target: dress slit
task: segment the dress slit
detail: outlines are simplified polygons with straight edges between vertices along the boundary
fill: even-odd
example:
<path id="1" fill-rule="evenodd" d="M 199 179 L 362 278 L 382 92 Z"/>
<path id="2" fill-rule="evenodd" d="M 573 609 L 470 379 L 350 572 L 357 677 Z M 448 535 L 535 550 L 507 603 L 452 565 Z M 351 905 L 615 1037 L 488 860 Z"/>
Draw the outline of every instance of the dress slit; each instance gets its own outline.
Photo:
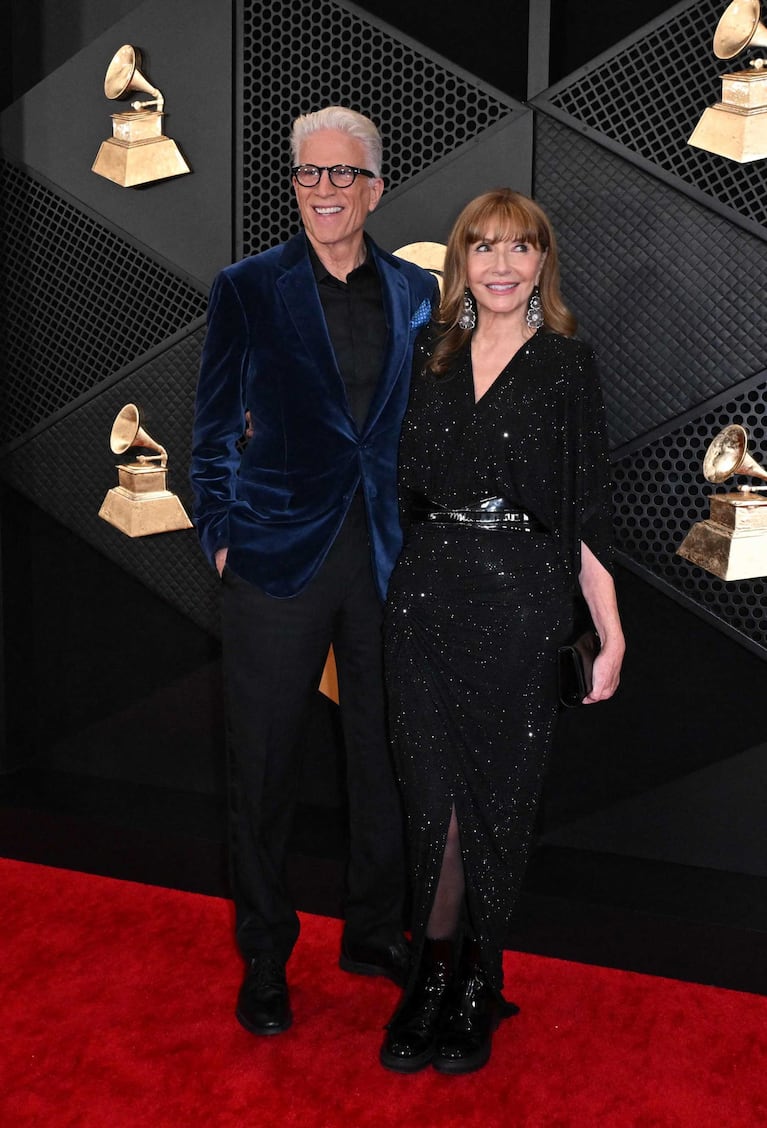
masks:
<path id="1" fill-rule="evenodd" d="M 384 637 L 393 754 L 406 802 L 413 863 L 413 937 L 416 956 L 421 951 L 444 854 L 446 809 L 456 805 L 468 910 L 490 985 L 502 991 L 501 954 L 526 866 L 547 758 L 558 712 L 557 651 L 572 632 L 580 538 L 595 544 L 601 557 L 609 550 L 611 521 L 602 406 L 591 352 L 580 342 L 539 331 L 476 402 L 468 348 L 439 376 L 416 370 L 400 444 L 400 503 L 405 525 L 405 543 L 390 582 Z M 410 500 L 419 496 L 449 510 L 489 497 L 501 497 L 535 517 L 535 527 L 482 528 L 467 524 L 439 526 L 410 516 Z"/>

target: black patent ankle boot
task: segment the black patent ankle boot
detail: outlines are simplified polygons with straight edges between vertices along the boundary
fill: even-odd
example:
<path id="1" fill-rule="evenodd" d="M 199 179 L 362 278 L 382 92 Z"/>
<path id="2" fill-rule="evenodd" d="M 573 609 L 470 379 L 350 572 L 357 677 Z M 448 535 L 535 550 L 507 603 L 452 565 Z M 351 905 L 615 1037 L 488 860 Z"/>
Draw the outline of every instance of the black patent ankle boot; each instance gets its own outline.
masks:
<path id="1" fill-rule="evenodd" d="M 380 1061 L 386 1068 L 403 1073 L 416 1072 L 430 1063 L 434 1055 L 436 1032 L 443 1001 L 454 972 L 453 940 L 437 940 L 426 938 L 415 981 L 388 1025 L 386 1037 L 380 1053 Z"/>
<path id="2" fill-rule="evenodd" d="M 444 1002 L 435 1042 L 433 1061 L 434 1068 L 442 1073 L 459 1074 L 471 1072 L 482 1068 L 490 1058 L 493 1033 L 500 1020 L 499 1000 L 489 983 L 479 958 L 479 947 L 476 941 L 468 940 L 464 944 L 456 973 Z"/>

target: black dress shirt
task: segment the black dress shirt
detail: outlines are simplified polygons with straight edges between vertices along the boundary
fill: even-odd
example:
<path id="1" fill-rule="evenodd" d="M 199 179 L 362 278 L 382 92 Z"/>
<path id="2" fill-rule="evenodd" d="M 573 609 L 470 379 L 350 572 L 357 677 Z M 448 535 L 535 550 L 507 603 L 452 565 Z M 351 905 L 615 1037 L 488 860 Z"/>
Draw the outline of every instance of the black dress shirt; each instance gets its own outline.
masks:
<path id="1" fill-rule="evenodd" d="M 339 369 L 345 386 L 348 404 L 358 430 L 363 429 L 374 393 L 382 370 L 388 334 L 384 313 L 381 283 L 371 255 L 367 254 L 366 261 L 349 274 L 345 283 L 327 272 L 309 242 L 309 251 L 327 326 Z"/>

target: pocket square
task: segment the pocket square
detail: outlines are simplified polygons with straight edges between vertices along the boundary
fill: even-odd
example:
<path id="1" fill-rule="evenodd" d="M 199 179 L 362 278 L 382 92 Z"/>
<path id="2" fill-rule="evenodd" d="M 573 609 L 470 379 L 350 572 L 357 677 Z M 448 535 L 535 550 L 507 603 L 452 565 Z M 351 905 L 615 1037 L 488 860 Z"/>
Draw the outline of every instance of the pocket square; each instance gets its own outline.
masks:
<path id="1" fill-rule="evenodd" d="M 410 321 L 410 329 L 419 328 L 428 323 L 431 317 L 431 304 L 428 300 L 424 299 L 413 315 Z"/>

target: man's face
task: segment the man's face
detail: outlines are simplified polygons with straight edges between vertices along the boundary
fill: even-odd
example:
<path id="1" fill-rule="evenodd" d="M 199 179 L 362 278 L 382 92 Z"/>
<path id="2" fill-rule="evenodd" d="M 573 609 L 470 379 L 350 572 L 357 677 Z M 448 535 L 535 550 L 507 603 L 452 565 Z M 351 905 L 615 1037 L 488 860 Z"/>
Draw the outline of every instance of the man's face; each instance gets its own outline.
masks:
<path id="1" fill-rule="evenodd" d="M 333 248 L 342 252 L 347 248 L 351 250 L 359 243 L 367 216 L 377 205 L 383 191 L 383 180 L 357 176 L 352 186 L 337 189 L 331 182 L 327 172 L 323 172 L 317 185 L 311 188 L 301 187 L 294 178 L 293 183 L 303 224 L 309 238 L 315 248 Z M 303 142 L 299 154 L 299 163 L 326 166 L 342 164 L 363 168 L 368 167 L 365 148 L 362 142 L 343 131 L 327 129 L 314 132 Z"/>

